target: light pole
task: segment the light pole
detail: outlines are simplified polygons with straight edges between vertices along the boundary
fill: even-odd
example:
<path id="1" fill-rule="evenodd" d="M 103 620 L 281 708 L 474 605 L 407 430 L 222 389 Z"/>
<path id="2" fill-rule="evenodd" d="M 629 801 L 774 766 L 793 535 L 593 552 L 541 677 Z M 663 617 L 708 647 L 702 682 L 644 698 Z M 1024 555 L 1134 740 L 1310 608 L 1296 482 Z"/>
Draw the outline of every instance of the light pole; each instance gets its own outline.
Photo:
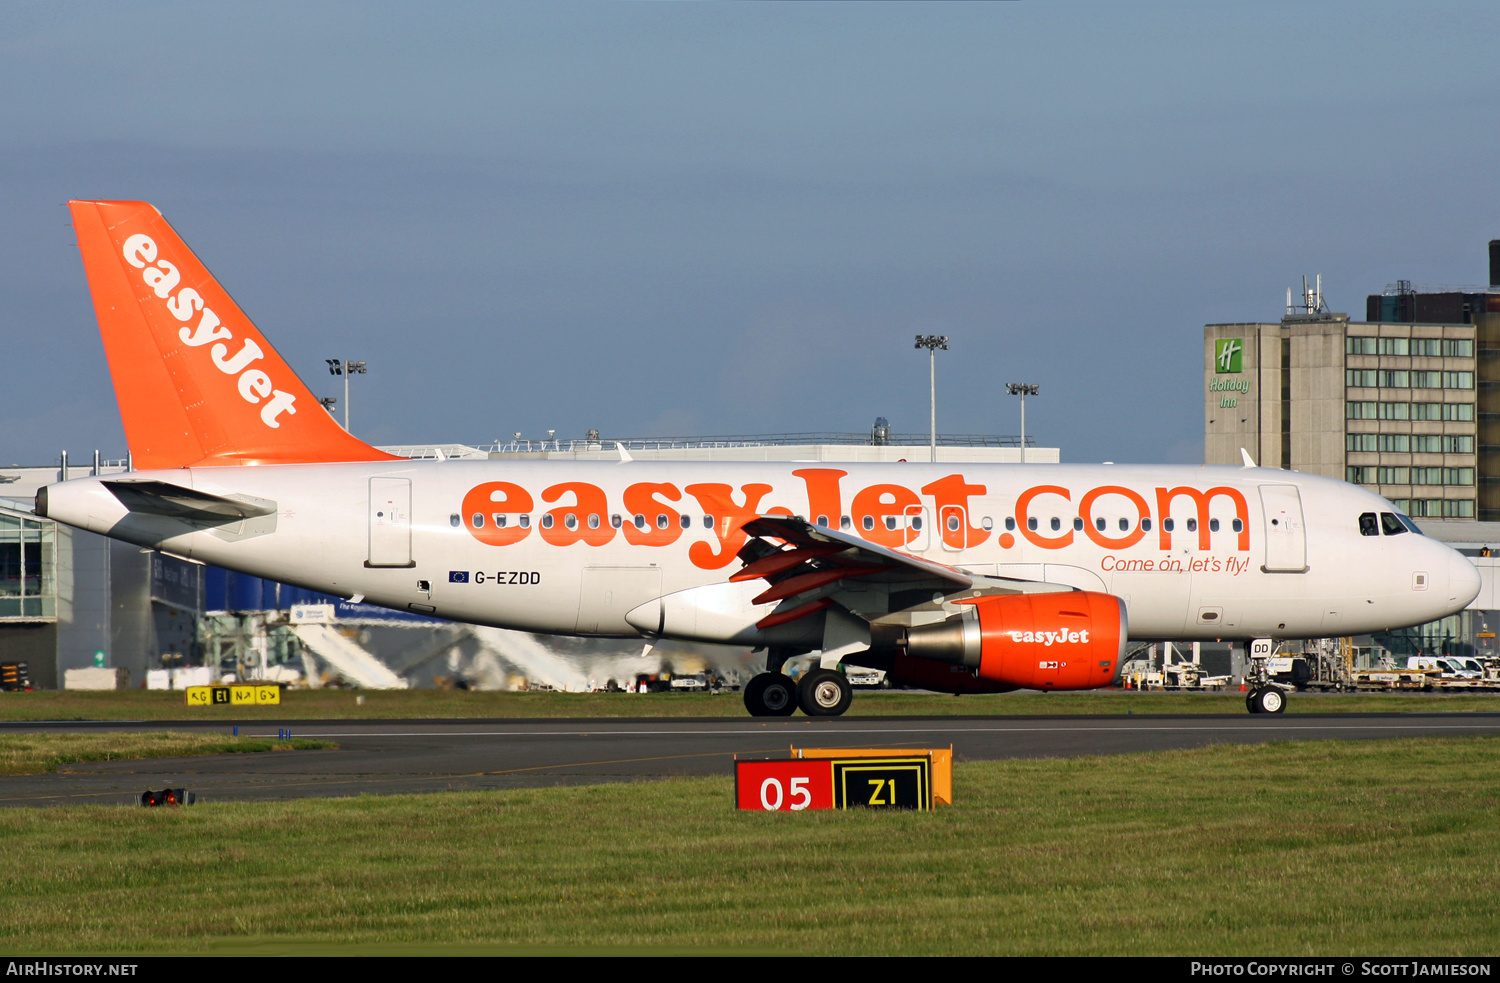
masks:
<path id="1" fill-rule="evenodd" d="M 331 374 L 337 376 L 342 375 L 344 379 L 344 429 L 349 432 L 349 376 L 353 374 L 367 374 L 366 361 L 352 361 L 337 359 L 326 359 Z"/>
<path id="2" fill-rule="evenodd" d="M 1007 383 L 1006 388 L 1007 394 L 1021 396 L 1021 434 L 1020 438 L 1021 454 L 1021 464 L 1026 463 L 1025 399 L 1027 395 L 1037 395 L 1039 391 L 1039 386 L 1035 384 L 1027 384 Z"/>
<path id="3" fill-rule="evenodd" d="M 926 335 L 916 335 L 914 347 L 918 349 L 925 348 L 929 350 L 930 360 L 930 431 L 931 435 L 930 452 L 930 461 L 936 464 L 936 429 L 935 406 L 935 353 L 938 349 L 949 350 L 948 336 Z"/>

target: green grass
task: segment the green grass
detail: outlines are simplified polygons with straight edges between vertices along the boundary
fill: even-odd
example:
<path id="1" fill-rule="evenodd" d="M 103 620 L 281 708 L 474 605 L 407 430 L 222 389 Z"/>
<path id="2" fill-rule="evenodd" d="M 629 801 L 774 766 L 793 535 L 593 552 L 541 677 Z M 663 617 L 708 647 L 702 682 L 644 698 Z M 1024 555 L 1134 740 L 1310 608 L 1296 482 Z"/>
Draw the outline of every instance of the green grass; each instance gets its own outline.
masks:
<path id="1" fill-rule="evenodd" d="M 746 717 L 740 694 L 608 694 L 528 693 L 416 690 L 399 691 L 287 690 L 280 706 L 186 706 L 182 692 L 131 690 L 107 692 L 54 691 L 0 694 L 0 721 L 130 720 L 135 721 L 201 720 L 227 723 L 300 719 L 389 719 L 652 717 Z M 1178 693 L 1110 691 L 953 696 L 902 692 L 856 692 L 850 716 L 925 715 L 1113 714 L 1246 713 L 1243 693 Z M 1288 700 L 1288 713 L 1500 711 L 1500 694 L 1454 694 L 1293 694 Z"/>
<path id="2" fill-rule="evenodd" d="M 310 749 L 337 748 L 336 744 L 328 741 L 296 739 L 287 741 L 264 738 L 228 738 L 214 734 L 147 733 L 112 732 L 107 734 L 64 734 L 50 733 L 0 734 L 0 775 L 19 775 L 55 772 L 63 765 L 87 762 Z"/>
<path id="3" fill-rule="evenodd" d="M 1490 954 L 1500 948 L 1500 921 L 1493 912 L 1500 867 L 1500 739 L 1457 738 L 1219 746 L 1195 751 L 1055 760 L 959 763 L 955 776 L 956 805 L 930 814 L 863 811 L 788 814 L 736 813 L 728 776 L 568 788 L 197 806 L 179 809 L 76 807 L 0 810 L 0 950 L 31 953 L 298 952 L 357 953 L 630 951 L 863 954 Z"/>

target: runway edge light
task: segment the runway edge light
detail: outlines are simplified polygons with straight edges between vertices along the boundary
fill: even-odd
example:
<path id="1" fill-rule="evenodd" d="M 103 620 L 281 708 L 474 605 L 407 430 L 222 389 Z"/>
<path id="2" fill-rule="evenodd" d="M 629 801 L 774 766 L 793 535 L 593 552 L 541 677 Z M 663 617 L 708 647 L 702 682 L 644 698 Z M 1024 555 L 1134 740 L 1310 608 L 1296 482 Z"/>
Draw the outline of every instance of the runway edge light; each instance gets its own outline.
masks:
<path id="1" fill-rule="evenodd" d="M 140 795 L 140 804 L 144 807 L 151 807 L 189 805 L 196 803 L 196 795 L 185 788 L 166 788 L 159 791 L 147 790 Z"/>

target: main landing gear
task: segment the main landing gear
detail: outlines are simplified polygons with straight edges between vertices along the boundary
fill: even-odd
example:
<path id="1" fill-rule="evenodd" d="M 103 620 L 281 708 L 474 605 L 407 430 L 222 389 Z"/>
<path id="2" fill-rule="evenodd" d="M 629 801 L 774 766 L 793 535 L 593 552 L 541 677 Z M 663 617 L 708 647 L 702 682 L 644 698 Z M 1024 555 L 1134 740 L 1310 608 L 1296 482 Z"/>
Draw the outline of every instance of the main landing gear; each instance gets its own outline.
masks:
<path id="1" fill-rule="evenodd" d="M 754 716 L 791 716 L 797 708 L 797 687 L 789 677 L 778 672 L 764 672 L 753 677 L 743 690 L 743 697 L 746 708 Z"/>
<path id="2" fill-rule="evenodd" d="M 807 716 L 839 716 L 847 710 L 852 700 L 852 689 L 843 673 L 829 669 L 815 668 L 803 674 L 799 682 L 795 683 L 787 676 L 778 672 L 767 672 L 755 675 L 745 687 L 743 695 L 746 708 L 754 716 L 791 716 L 799 706 Z"/>

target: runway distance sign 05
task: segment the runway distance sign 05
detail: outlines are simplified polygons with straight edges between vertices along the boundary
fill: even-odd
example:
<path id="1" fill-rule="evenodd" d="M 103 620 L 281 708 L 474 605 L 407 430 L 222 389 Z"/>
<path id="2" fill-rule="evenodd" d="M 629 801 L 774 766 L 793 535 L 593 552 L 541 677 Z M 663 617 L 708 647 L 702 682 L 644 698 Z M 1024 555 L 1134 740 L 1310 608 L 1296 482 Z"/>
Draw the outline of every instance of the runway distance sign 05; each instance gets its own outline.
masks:
<path id="1" fill-rule="evenodd" d="M 811 809 L 900 808 L 928 811 L 933 807 L 931 754 L 892 757 L 736 759 L 736 804 L 740 810 L 797 812 Z"/>

